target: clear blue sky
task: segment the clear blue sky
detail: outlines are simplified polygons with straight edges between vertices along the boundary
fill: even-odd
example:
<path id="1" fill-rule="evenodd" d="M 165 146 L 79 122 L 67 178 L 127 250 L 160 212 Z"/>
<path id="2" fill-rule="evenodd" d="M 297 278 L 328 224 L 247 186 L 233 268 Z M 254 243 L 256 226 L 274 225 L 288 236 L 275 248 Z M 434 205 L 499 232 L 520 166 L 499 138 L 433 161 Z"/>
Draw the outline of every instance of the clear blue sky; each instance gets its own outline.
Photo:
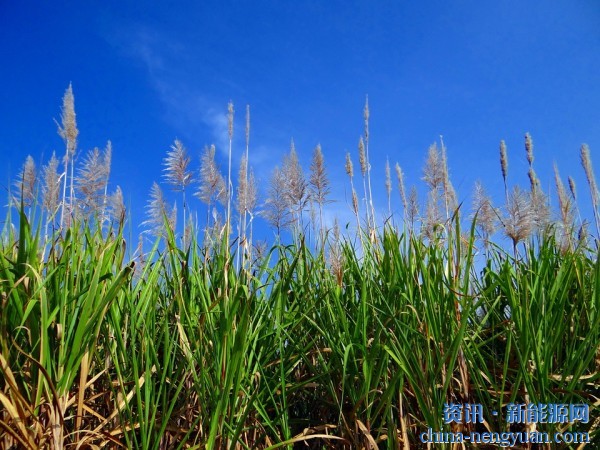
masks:
<path id="1" fill-rule="evenodd" d="M 451 176 L 461 199 L 467 199 L 478 177 L 499 201 L 502 183 L 498 159 L 498 141 L 505 139 L 509 150 L 509 181 L 527 186 L 523 133 L 533 135 L 538 173 L 546 190 L 551 183 L 552 162 L 558 161 L 563 177 L 574 175 L 583 196 L 586 184 L 579 163 L 579 146 L 588 142 L 597 169 L 600 165 L 600 2 L 594 0 L 572 1 L 333 1 L 251 1 L 73 2 L 0 2 L 0 178 L 2 187 L 15 177 L 28 153 L 38 162 L 48 159 L 54 149 L 60 158 L 65 151 L 53 120 L 60 117 L 61 98 L 70 81 L 73 85 L 78 123 L 80 154 L 111 139 L 113 146 L 112 186 L 121 185 L 135 217 L 140 219 L 152 182 L 161 179 L 163 158 L 175 138 L 182 139 L 198 168 L 200 151 L 206 144 L 216 143 L 221 167 L 225 172 L 226 110 L 229 99 L 236 107 L 234 160 L 243 154 L 245 104 L 251 104 L 251 162 L 263 189 L 275 164 L 279 163 L 292 138 L 307 170 L 313 148 L 321 142 L 337 203 L 330 205 L 330 214 L 347 218 L 350 212 L 343 196 L 348 182 L 343 169 L 345 150 L 351 151 L 357 167 L 356 146 L 363 129 L 362 109 L 368 93 L 371 113 L 371 151 L 376 201 L 381 210 L 387 209 L 383 180 L 385 160 L 398 161 L 406 172 L 406 183 L 421 185 L 422 167 L 428 146 L 443 135 L 448 151 Z M 202 212 L 199 201 L 191 205 Z"/>

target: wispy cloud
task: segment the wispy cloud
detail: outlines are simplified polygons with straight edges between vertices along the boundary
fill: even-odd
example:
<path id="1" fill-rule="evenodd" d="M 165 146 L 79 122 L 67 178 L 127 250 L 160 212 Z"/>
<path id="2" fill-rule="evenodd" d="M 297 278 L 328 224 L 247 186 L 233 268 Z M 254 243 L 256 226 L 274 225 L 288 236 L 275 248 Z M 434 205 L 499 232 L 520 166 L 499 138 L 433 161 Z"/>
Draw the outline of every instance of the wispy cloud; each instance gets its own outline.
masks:
<path id="1" fill-rule="evenodd" d="M 180 135 L 197 143 L 202 142 L 206 145 L 207 134 L 211 144 L 215 144 L 219 152 L 226 153 L 228 144 L 226 104 L 221 108 L 211 103 L 207 94 L 190 80 L 184 64 L 189 49 L 184 44 L 157 30 L 138 24 L 120 27 L 120 31 L 108 38 L 109 42 L 127 56 L 144 67 L 150 84 L 165 107 L 163 118 Z"/>
<path id="2" fill-rule="evenodd" d="M 196 150 L 198 146 L 214 144 L 222 159 L 227 159 L 229 147 L 227 105 L 216 104 L 210 98 L 211 94 L 203 90 L 189 74 L 184 62 L 191 50 L 184 44 L 158 31 L 138 24 L 121 27 L 118 33 L 112 35 L 108 40 L 124 54 L 144 67 L 150 84 L 157 94 L 165 109 L 162 119 L 176 130 L 177 136 L 189 142 L 189 147 Z M 266 180 L 274 166 L 273 161 L 274 150 L 270 144 L 256 143 L 251 145 L 250 164 L 259 178 Z M 234 127 L 234 151 L 244 147 L 245 129 L 245 106 L 236 108 Z M 234 158 L 234 165 L 239 164 L 239 158 Z"/>

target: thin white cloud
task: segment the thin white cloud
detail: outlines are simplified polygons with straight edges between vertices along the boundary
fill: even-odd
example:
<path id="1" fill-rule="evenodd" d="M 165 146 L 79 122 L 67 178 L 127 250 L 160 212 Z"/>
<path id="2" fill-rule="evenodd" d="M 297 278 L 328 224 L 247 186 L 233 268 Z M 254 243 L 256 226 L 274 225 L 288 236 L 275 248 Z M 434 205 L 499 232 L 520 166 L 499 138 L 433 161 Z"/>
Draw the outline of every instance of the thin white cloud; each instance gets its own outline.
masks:
<path id="1" fill-rule="evenodd" d="M 184 58 L 186 50 L 184 45 L 159 32 L 140 25 L 131 25 L 127 27 L 120 27 L 120 31 L 108 39 L 111 44 L 119 49 L 125 54 L 145 67 L 149 81 L 165 108 L 163 119 L 176 130 L 177 136 L 182 138 L 191 151 L 200 151 L 200 146 L 214 144 L 223 161 L 228 158 L 229 144 L 227 105 L 215 105 L 209 101 L 206 94 L 196 85 L 192 83 L 178 62 Z M 259 179 L 268 180 L 271 171 L 274 166 L 273 155 L 278 153 L 271 146 L 263 144 L 254 144 L 250 143 L 250 165 Z M 236 112 L 234 122 L 234 154 L 233 158 L 234 168 L 238 165 L 245 147 L 245 107 Z"/>
<path id="2" fill-rule="evenodd" d="M 203 115 L 203 122 L 207 124 L 210 128 L 213 141 L 217 149 L 224 157 L 228 157 L 229 145 L 228 118 L 226 113 L 210 108 Z"/>
<path id="3" fill-rule="evenodd" d="M 209 135 L 211 140 L 202 144 L 214 143 L 220 153 L 227 154 L 228 144 L 226 105 L 221 109 L 211 104 L 202 90 L 190 83 L 182 69 L 180 62 L 185 56 L 187 49 L 183 44 L 157 31 L 141 25 L 129 25 L 107 40 L 126 55 L 144 66 L 151 86 L 155 90 L 165 107 L 164 120 L 176 130 L 178 135 L 182 135 L 191 140 L 197 145 Z"/>

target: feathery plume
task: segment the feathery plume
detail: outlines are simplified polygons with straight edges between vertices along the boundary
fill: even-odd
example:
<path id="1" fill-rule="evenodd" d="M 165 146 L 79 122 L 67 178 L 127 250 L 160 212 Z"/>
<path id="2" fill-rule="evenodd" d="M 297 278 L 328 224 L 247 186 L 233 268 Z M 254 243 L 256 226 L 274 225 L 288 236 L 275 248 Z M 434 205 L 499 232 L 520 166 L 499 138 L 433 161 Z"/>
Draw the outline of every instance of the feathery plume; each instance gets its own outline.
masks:
<path id="1" fill-rule="evenodd" d="M 258 198 L 258 194 L 255 177 L 255 176 L 253 171 L 251 167 L 248 173 L 248 179 L 246 193 L 246 209 L 250 214 L 255 210 Z"/>
<path id="2" fill-rule="evenodd" d="M 227 190 L 225 185 L 225 181 L 219 170 L 215 160 L 215 154 L 216 150 L 214 145 L 206 146 L 201 158 L 200 177 L 200 184 L 198 190 L 193 194 L 207 205 L 207 214 L 205 232 L 205 242 L 208 242 L 210 227 L 210 219 L 211 207 L 214 201 L 220 201 L 223 205 L 226 199 Z"/>
<path id="3" fill-rule="evenodd" d="M 437 144 L 433 143 L 428 150 L 428 154 L 425 166 L 423 179 L 430 189 L 431 190 L 436 190 L 440 189 L 444 181 L 443 162 L 437 147 Z"/>
<path id="4" fill-rule="evenodd" d="M 488 245 L 490 236 L 494 233 L 497 215 L 492 205 L 491 200 L 487 194 L 482 184 L 478 180 L 475 185 L 474 198 L 473 205 L 474 215 L 477 221 L 476 225 L 480 232 L 485 245 Z"/>
<path id="5" fill-rule="evenodd" d="M 237 242 L 236 262 L 236 266 L 239 270 L 240 259 L 243 255 L 242 262 L 243 267 L 246 255 L 249 255 L 251 248 L 246 239 L 248 207 L 249 184 L 248 167 L 249 148 L 250 126 L 250 108 L 248 104 L 246 107 L 245 141 L 246 143 L 245 154 L 242 158 L 238 174 L 237 201 L 236 199 L 235 207 L 239 215 L 238 227 L 239 231 L 239 238 Z M 242 256 L 242 246 L 245 249 Z M 233 123 L 233 116 L 231 120 Z"/>
<path id="6" fill-rule="evenodd" d="M 364 251 L 364 246 L 363 237 L 361 231 L 360 219 L 359 214 L 359 204 L 358 197 L 354 188 L 355 187 L 351 187 L 352 193 L 352 208 L 355 215 L 357 224 L 357 228 L 356 230 L 358 234 L 362 246 Z"/>
<path id="7" fill-rule="evenodd" d="M 441 166 L 443 181 L 443 185 L 442 185 L 444 197 L 444 201 L 446 213 L 446 219 L 448 220 L 451 216 L 450 212 L 454 213 L 458 207 L 456 198 L 456 194 L 453 186 L 450 180 L 448 165 L 447 160 L 447 155 L 446 148 L 444 144 L 443 138 L 444 137 L 440 136 L 441 146 Z"/>
<path id="8" fill-rule="evenodd" d="M 234 106 L 231 100 L 228 104 L 228 133 L 230 141 L 233 137 L 233 130 L 234 110 Z"/>
<path id="9" fill-rule="evenodd" d="M 65 158 L 70 159 L 74 155 L 76 147 L 77 139 L 79 132 L 77 128 L 75 111 L 74 106 L 74 97 L 71 83 L 63 95 L 63 102 L 61 114 L 61 123 L 58 127 L 58 133 L 64 141 L 66 145 L 66 149 L 67 153 Z"/>
<path id="10" fill-rule="evenodd" d="M 542 233 L 546 233 L 551 222 L 551 215 L 548 196 L 538 187 L 535 191 L 531 193 L 530 201 L 533 214 L 534 225 L 536 230 Z"/>
<path id="11" fill-rule="evenodd" d="M 320 143 L 314 148 L 313 156 L 310 168 L 310 176 L 309 180 L 312 198 L 321 206 L 327 202 L 326 198 L 330 191 L 329 184 L 326 173 L 323 154 Z"/>
<path id="12" fill-rule="evenodd" d="M 237 194 L 235 204 L 235 208 L 238 213 L 239 217 L 238 225 L 239 229 L 239 238 L 237 242 L 236 262 L 236 266 L 239 270 L 239 265 L 241 254 L 241 248 L 246 245 L 245 234 L 246 233 L 245 216 L 247 212 L 247 196 L 248 186 L 247 163 L 246 156 L 244 155 L 241 160 L 238 175 L 238 179 Z"/>
<path id="13" fill-rule="evenodd" d="M 509 201 L 506 207 L 507 214 L 503 222 L 504 229 L 506 236 L 512 240 L 514 250 L 516 255 L 516 248 L 519 242 L 526 240 L 530 235 L 533 229 L 534 223 L 530 198 L 516 185 L 509 197 Z"/>
<path id="14" fill-rule="evenodd" d="M 226 198 L 226 188 L 224 179 L 219 170 L 215 160 L 215 154 L 216 150 L 214 145 L 205 147 L 204 152 L 201 158 L 200 179 L 200 185 L 198 190 L 195 194 L 200 200 L 210 206 L 213 200 L 219 201 L 224 205 Z"/>
<path id="15" fill-rule="evenodd" d="M 358 145 L 359 157 L 359 161 L 363 182 L 364 199 L 366 207 L 366 215 L 367 225 L 370 230 L 372 228 L 371 223 L 370 210 L 368 202 L 368 195 L 366 179 L 367 179 L 368 163 L 365 151 L 365 146 L 364 141 L 362 137 L 360 137 Z"/>
<path id="16" fill-rule="evenodd" d="M 571 200 L 563 183 L 559 173 L 558 167 L 555 162 L 554 167 L 554 174 L 557 191 L 559 206 L 559 210 L 561 221 L 562 234 L 560 237 L 563 249 L 571 249 L 573 225 L 574 224 L 573 209 Z"/>
<path id="17" fill-rule="evenodd" d="M 533 142 L 531 137 L 529 133 L 525 133 L 525 146 L 527 158 L 527 160 L 530 166 L 533 164 L 534 157 L 533 154 Z"/>
<path id="18" fill-rule="evenodd" d="M 294 141 L 292 139 L 289 153 L 284 159 L 282 167 L 282 172 L 285 178 L 284 198 L 286 199 L 287 205 L 293 215 L 294 221 L 300 221 L 302 217 L 302 213 L 306 206 L 308 199 L 308 185 L 305 179 L 304 174 L 295 149 Z"/>
<path id="19" fill-rule="evenodd" d="M 55 223 L 55 217 L 58 211 L 60 196 L 60 177 L 58 173 L 59 160 L 56 157 L 55 152 L 53 152 L 48 164 L 43 167 L 42 174 L 43 179 L 42 194 L 42 207 L 46 212 L 46 216 L 44 236 L 44 249 L 48 236 L 48 226 Z"/>
<path id="20" fill-rule="evenodd" d="M 572 203 L 573 206 L 577 213 L 580 224 L 582 220 L 579 208 L 577 202 L 577 190 L 576 185 L 574 179 L 570 176 L 569 175 L 568 180 L 569 190 L 571 195 Z M 573 226 L 574 228 L 574 223 Z"/>
<path id="21" fill-rule="evenodd" d="M 531 194 L 529 198 L 530 206 L 533 212 L 532 223 L 533 229 L 543 233 L 547 232 L 550 221 L 550 211 L 547 197 L 542 190 L 540 181 L 533 167 L 534 156 L 533 153 L 533 142 L 529 133 L 525 133 L 525 145 L 527 160 L 529 165 L 528 174 L 530 185 Z"/>
<path id="22" fill-rule="evenodd" d="M 540 188 L 540 182 L 537 176 L 537 175 L 532 167 L 531 166 L 528 170 L 528 178 L 530 182 L 530 188 L 532 192 L 533 192 Z"/>
<path id="23" fill-rule="evenodd" d="M 235 205 L 236 210 L 241 217 L 246 211 L 247 209 L 247 192 L 248 188 L 247 181 L 248 177 L 247 170 L 247 161 L 244 155 L 241 160 L 239 169 L 238 174 L 238 180 L 237 193 Z"/>
<path id="24" fill-rule="evenodd" d="M 404 175 L 400 165 L 397 162 L 395 166 L 396 175 L 398 183 L 398 187 L 402 203 L 404 216 L 405 215 L 406 217 L 406 213 L 408 206 L 404 182 Z"/>
<path id="25" fill-rule="evenodd" d="M 162 190 L 158 184 L 154 182 L 151 189 L 150 199 L 147 206 L 148 215 L 148 219 L 141 224 L 147 227 L 147 232 L 157 237 L 165 237 L 166 235 L 165 221 L 167 221 L 168 225 L 174 229 L 173 210 L 169 210 L 163 194 Z"/>
<path id="26" fill-rule="evenodd" d="M 70 176 L 70 202 L 67 208 L 66 207 L 66 198 L 67 176 L 69 169 L 69 162 L 73 157 L 75 153 L 77 143 L 77 139 L 79 132 L 77 128 L 74 104 L 74 97 L 71 84 L 70 83 L 63 97 L 63 104 L 61 114 L 61 125 L 57 123 L 58 129 L 58 134 L 62 137 L 66 147 L 66 151 L 64 159 L 64 167 L 65 165 L 61 214 L 60 226 L 62 228 L 65 217 L 65 210 L 68 209 L 71 213 L 74 209 L 74 163 L 71 161 Z"/>
<path id="27" fill-rule="evenodd" d="M 446 221 L 450 216 L 450 209 L 454 210 L 455 197 L 454 190 L 449 180 L 444 147 L 442 141 L 442 151 L 438 150 L 436 142 L 429 147 L 428 154 L 423 171 L 423 179 L 429 188 L 424 225 L 425 236 L 431 239 L 435 234 L 434 232 L 436 227 L 443 222 L 442 217 L 442 211 L 446 212 Z"/>
<path id="28" fill-rule="evenodd" d="M 350 154 L 348 151 L 346 154 L 345 169 L 347 174 L 351 180 L 353 180 L 352 179 L 354 175 L 353 169 L 353 165 Z"/>
<path id="29" fill-rule="evenodd" d="M 500 161 L 501 169 L 504 185 L 506 201 L 508 202 L 508 187 L 507 183 L 508 169 L 508 165 L 507 150 L 506 145 L 504 140 L 500 140 Z"/>
<path id="30" fill-rule="evenodd" d="M 257 189 L 253 171 L 248 169 L 245 157 L 243 157 L 240 165 L 238 190 L 237 197 L 236 208 L 240 218 L 240 237 L 238 245 L 238 257 L 240 248 L 242 245 L 249 251 L 251 248 L 246 234 L 248 224 L 246 220 L 246 214 L 250 214 L 251 218 L 257 202 Z"/>
<path id="31" fill-rule="evenodd" d="M 574 180 L 570 175 L 568 178 L 568 183 L 570 191 L 571 194 L 574 201 L 577 201 L 577 194 L 576 185 Z"/>
<path id="32" fill-rule="evenodd" d="M 138 237 L 138 244 L 135 252 L 135 256 L 137 260 L 137 264 L 135 264 L 134 269 L 134 277 L 139 280 L 143 274 L 146 264 L 146 259 L 145 255 L 143 251 L 143 233 L 140 233 Z"/>
<path id="33" fill-rule="evenodd" d="M 97 147 L 87 153 L 83 165 L 79 168 L 76 180 L 78 190 L 82 197 L 79 206 L 84 214 L 89 216 L 97 213 L 100 205 L 100 199 L 105 187 L 104 165 L 98 148 Z"/>
<path id="34" fill-rule="evenodd" d="M 289 201 L 286 197 L 287 182 L 285 173 L 279 167 L 275 167 L 272 174 L 267 198 L 265 204 L 265 208 L 262 213 L 266 220 L 276 229 L 278 238 L 282 229 L 288 225 L 291 221 L 290 216 Z"/>
<path id="35" fill-rule="evenodd" d="M 368 96 L 367 94 L 363 111 L 365 143 L 364 147 L 366 170 L 366 180 L 368 191 L 365 189 L 365 199 L 368 205 L 367 212 L 370 213 L 372 223 L 370 226 L 370 235 L 374 237 L 374 232 L 376 224 L 375 213 L 373 201 L 371 182 L 370 174 L 371 168 L 369 154 L 369 138 L 370 140 L 369 123 L 370 113 L 368 100 Z"/>
<path id="36" fill-rule="evenodd" d="M 595 221 L 598 235 L 600 235 L 600 215 L 599 210 L 600 196 L 592 165 L 589 148 L 587 144 L 583 144 L 581 147 L 581 160 L 586 176 L 590 190 Z"/>
<path id="37" fill-rule="evenodd" d="M 358 215 L 359 207 L 358 198 L 355 190 L 353 188 L 352 191 L 352 204 L 353 210 L 356 215 Z"/>
<path id="38" fill-rule="evenodd" d="M 105 183 L 107 186 L 110 175 L 112 159 L 112 142 L 109 140 L 107 143 L 102 155 L 103 169 L 103 174 L 105 179 Z"/>
<path id="39" fill-rule="evenodd" d="M 593 192 L 592 199 L 595 200 L 598 193 L 598 189 L 592 165 L 589 148 L 586 143 L 581 146 L 581 159 L 582 165 L 584 169 L 588 183 Z"/>
<path id="40" fill-rule="evenodd" d="M 163 163 L 165 167 L 163 170 L 165 180 L 177 191 L 184 191 L 187 186 L 192 182 L 192 173 L 188 169 L 190 163 L 190 159 L 184 146 L 180 140 L 176 139 L 171 146 Z"/>
<path id="41" fill-rule="evenodd" d="M 122 227 L 125 221 L 126 215 L 126 208 L 124 202 L 123 194 L 120 186 L 117 186 L 115 192 L 109 197 L 108 202 L 110 213 L 113 219 L 118 222 L 120 227 Z"/>
<path id="42" fill-rule="evenodd" d="M 28 155 L 20 173 L 15 183 L 20 192 L 23 204 L 28 207 L 34 204 L 36 195 L 37 170 L 32 156 Z"/>
<path id="43" fill-rule="evenodd" d="M 329 181 L 327 178 L 322 150 L 320 143 L 314 148 L 313 156 L 310 168 L 310 176 L 309 180 L 310 196 L 313 201 L 316 202 L 319 207 L 319 219 L 321 234 L 321 241 L 324 245 L 325 235 L 325 231 L 323 227 L 323 213 L 322 215 L 323 206 L 328 202 L 327 197 L 330 191 L 329 185 Z"/>
<path id="44" fill-rule="evenodd" d="M 58 173 L 58 168 L 59 162 L 54 152 L 53 153 L 51 159 L 43 169 L 42 205 L 48 214 L 48 222 L 56 213 L 59 205 L 60 185 L 60 179 Z"/>
<path id="45" fill-rule="evenodd" d="M 359 208 L 358 199 L 354 186 L 353 182 L 354 170 L 352 161 L 350 153 L 346 152 L 345 170 L 350 179 L 351 188 L 352 196 L 352 209 L 356 217 L 357 223 L 357 231 L 361 230 L 360 229 L 360 219 L 358 213 Z M 362 242 L 362 236 L 361 239 Z"/>
<path id="46" fill-rule="evenodd" d="M 507 177 L 508 165 L 507 152 L 506 145 L 504 140 L 500 140 L 500 156 L 501 170 L 504 182 L 506 185 Z"/>
<path id="47" fill-rule="evenodd" d="M 410 224 L 411 233 L 414 229 L 414 224 L 418 217 L 419 213 L 419 206 L 417 188 L 413 185 L 411 188 L 408 200 L 408 205 L 407 214 L 408 220 Z"/>
<path id="48" fill-rule="evenodd" d="M 188 170 L 190 159 L 184 146 L 180 140 L 176 139 L 171 147 L 170 151 L 167 152 L 167 156 L 164 160 L 164 176 L 167 182 L 171 185 L 174 190 L 182 192 L 183 208 L 183 227 L 184 231 L 183 238 L 183 247 L 186 248 L 186 233 L 185 235 L 186 225 L 187 208 L 186 199 L 186 188 L 192 181 L 192 172 Z"/>
<path id="49" fill-rule="evenodd" d="M 364 178 L 366 176 L 367 168 L 367 162 L 365 152 L 365 148 L 364 141 L 362 137 L 360 137 L 358 146 L 359 154 L 359 161 L 361 169 L 361 172 Z"/>

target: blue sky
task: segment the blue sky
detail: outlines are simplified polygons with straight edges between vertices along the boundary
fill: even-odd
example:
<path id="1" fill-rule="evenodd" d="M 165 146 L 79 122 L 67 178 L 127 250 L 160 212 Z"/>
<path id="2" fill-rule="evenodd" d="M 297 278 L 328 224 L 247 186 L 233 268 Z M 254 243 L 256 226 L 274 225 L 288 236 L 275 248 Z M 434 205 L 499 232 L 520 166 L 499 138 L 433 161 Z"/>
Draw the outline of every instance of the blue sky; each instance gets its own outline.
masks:
<path id="1" fill-rule="evenodd" d="M 54 149 L 60 157 L 65 151 L 53 120 L 59 118 L 62 93 L 72 81 L 79 129 L 79 154 L 113 141 L 112 187 L 120 184 L 131 207 L 135 225 L 140 222 L 152 182 L 161 180 L 163 158 L 175 138 L 182 140 L 198 168 L 201 149 L 212 142 L 217 146 L 221 168 L 226 171 L 227 102 L 231 99 L 236 107 L 234 154 L 236 165 L 244 150 L 244 109 L 249 103 L 252 117 L 250 158 L 263 192 L 274 166 L 280 162 L 292 138 L 306 170 L 316 143 L 321 143 L 337 202 L 329 206 L 328 216 L 352 220 L 344 195 L 349 186 L 343 169 L 345 152 L 351 150 L 357 167 L 357 142 L 363 131 L 362 107 L 368 93 L 370 108 L 371 153 L 376 204 L 382 211 L 387 209 L 383 179 L 386 158 L 403 166 L 407 184 L 422 187 L 422 167 L 428 146 L 443 136 L 447 148 L 452 179 L 461 199 L 468 202 L 475 180 L 480 179 L 499 202 L 502 197 L 497 143 L 504 138 L 509 150 L 509 182 L 527 185 L 523 134 L 530 132 L 534 140 L 537 170 L 545 188 L 552 186 L 551 165 L 558 161 L 562 176 L 573 175 L 583 196 L 586 184 L 579 162 L 580 143 L 588 142 L 597 168 L 600 164 L 600 9 L 598 1 L 428 1 L 296 1 L 192 1 L 146 3 L 126 1 L 82 2 L 0 2 L 0 185 L 4 187 L 15 177 L 28 153 L 38 162 L 48 159 Z M 203 211 L 199 201 L 194 200 L 191 207 Z M 401 208 L 396 194 L 394 208 Z"/>

